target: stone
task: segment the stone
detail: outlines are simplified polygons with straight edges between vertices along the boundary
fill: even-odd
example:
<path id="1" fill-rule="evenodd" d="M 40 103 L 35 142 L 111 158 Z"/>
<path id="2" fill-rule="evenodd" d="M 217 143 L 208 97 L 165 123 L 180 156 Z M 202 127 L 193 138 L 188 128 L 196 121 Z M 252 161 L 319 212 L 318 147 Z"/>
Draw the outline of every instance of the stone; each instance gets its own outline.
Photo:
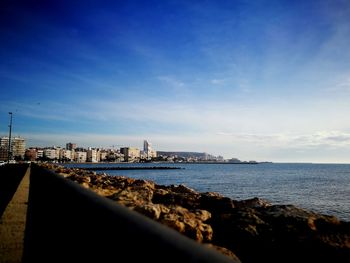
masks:
<path id="1" fill-rule="evenodd" d="M 61 174 L 67 174 L 66 179 L 74 181 L 92 190 L 144 215 L 172 228 L 181 233 L 199 242 L 206 243 L 226 255 L 246 263 L 263 262 L 317 262 L 321 263 L 336 262 L 350 263 L 350 222 L 341 221 L 335 217 L 319 214 L 291 205 L 273 205 L 267 201 L 256 197 L 250 199 L 237 201 L 214 192 L 200 193 L 184 185 L 172 186 L 158 185 L 151 181 L 134 179 L 120 176 L 109 176 L 105 174 L 96 175 L 77 169 L 60 169 L 56 170 Z M 45 165 L 55 169 L 55 166 Z"/>

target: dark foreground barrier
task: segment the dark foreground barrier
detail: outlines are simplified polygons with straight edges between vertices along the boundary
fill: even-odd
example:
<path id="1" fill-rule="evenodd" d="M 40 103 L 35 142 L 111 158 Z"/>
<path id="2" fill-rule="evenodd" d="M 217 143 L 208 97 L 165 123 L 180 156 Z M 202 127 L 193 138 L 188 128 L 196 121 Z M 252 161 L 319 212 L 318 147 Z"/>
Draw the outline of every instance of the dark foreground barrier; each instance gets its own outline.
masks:
<path id="1" fill-rule="evenodd" d="M 0 218 L 8 204 L 16 191 L 16 190 L 24 175 L 28 167 L 28 164 L 23 164 L 19 165 L 15 164 L 7 164 L 0 167 Z"/>
<path id="2" fill-rule="evenodd" d="M 106 198 L 100 196 L 65 178 L 32 164 L 25 242 L 23 262 L 182 262 L 233 262 L 231 259 L 213 250 L 205 247 L 171 229 L 156 222 L 144 216 L 119 205 Z"/>

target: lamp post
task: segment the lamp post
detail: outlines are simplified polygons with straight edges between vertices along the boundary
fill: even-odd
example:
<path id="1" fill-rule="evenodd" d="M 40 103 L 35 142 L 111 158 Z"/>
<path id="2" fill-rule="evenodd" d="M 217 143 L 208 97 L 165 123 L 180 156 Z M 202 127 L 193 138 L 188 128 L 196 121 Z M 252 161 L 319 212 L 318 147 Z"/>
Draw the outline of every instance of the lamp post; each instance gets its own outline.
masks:
<path id="1" fill-rule="evenodd" d="M 12 112 L 9 112 L 10 116 L 9 134 L 8 149 L 8 163 L 10 162 L 11 156 L 11 140 L 12 124 Z"/>

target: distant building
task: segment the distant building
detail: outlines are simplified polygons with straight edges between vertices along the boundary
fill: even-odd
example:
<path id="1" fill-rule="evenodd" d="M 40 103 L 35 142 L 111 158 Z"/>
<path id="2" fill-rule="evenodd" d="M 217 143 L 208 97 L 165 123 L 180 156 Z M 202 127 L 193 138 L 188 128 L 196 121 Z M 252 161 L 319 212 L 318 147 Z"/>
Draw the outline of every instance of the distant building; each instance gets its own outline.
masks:
<path id="1" fill-rule="evenodd" d="M 67 150 L 71 150 L 71 151 L 76 149 L 77 148 L 77 144 L 76 143 L 72 143 L 70 142 L 66 144 L 66 148 Z"/>
<path id="2" fill-rule="evenodd" d="M 224 157 L 219 155 L 218 157 L 217 155 L 217 161 L 222 162 L 224 161 Z"/>
<path id="3" fill-rule="evenodd" d="M 74 150 L 61 149 L 60 152 L 59 159 L 65 161 L 72 161 L 74 158 Z"/>
<path id="4" fill-rule="evenodd" d="M 25 151 L 26 147 L 26 142 L 24 138 L 16 137 L 12 139 L 12 156 L 16 158 L 18 157 L 22 159 L 24 158 Z"/>
<path id="5" fill-rule="evenodd" d="M 86 162 L 87 160 L 87 152 L 77 151 L 75 152 L 75 156 L 74 160 L 77 162 Z"/>
<path id="6" fill-rule="evenodd" d="M 0 160 L 2 161 L 6 161 L 8 158 L 8 146 L 9 142 L 8 137 L 0 137 Z"/>
<path id="7" fill-rule="evenodd" d="M 106 161 L 108 153 L 107 151 L 103 150 L 99 152 L 100 154 L 99 153 L 100 157 L 100 161 Z"/>
<path id="8" fill-rule="evenodd" d="M 25 154 L 26 146 L 26 142 L 24 138 L 18 137 L 13 137 L 15 138 L 11 138 L 10 155 L 10 159 L 16 158 L 17 159 L 23 159 Z M 9 137 L 1 137 L 0 140 L 0 160 L 7 160 L 8 158 Z"/>
<path id="9" fill-rule="evenodd" d="M 155 150 L 153 150 L 151 143 L 150 143 L 146 140 L 144 140 L 144 147 L 143 151 L 146 156 L 147 160 L 149 158 L 153 158 L 157 156 L 157 154 Z"/>
<path id="10" fill-rule="evenodd" d="M 124 154 L 124 160 L 125 162 L 134 161 L 140 158 L 140 150 L 138 148 L 130 147 L 124 147 L 119 149 L 122 154 Z"/>
<path id="11" fill-rule="evenodd" d="M 95 149 L 88 149 L 87 152 L 87 161 L 90 162 L 98 162 L 99 160 L 98 151 Z"/>
<path id="12" fill-rule="evenodd" d="M 37 158 L 43 158 L 44 156 L 44 150 L 42 149 L 37 149 Z"/>
<path id="13" fill-rule="evenodd" d="M 232 158 L 227 161 L 230 163 L 241 163 L 242 161 L 236 158 Z"/>
<path id="14" fill-rule="evenodd" d="M 9 137 L 1 137 L 0 140 L 0 147 L 2 148 L 6 148 L 7 150 L 9 142 Z"/>
<path id="15" fill-rule="evenodd" d="M 56 155 L 56 149 L 50 148 L 45 148 L 43 154 L 44 152 L 44 157 L 51 160 L 54 160 L 59 158 L 60 157 Z"/>
<path id="16" fill-rule="evenodd" d="M 7 148 L 0 147 L 0 161 L 6 161 L 8 158 L 8 152 Z"/>
<path id="17" fill-rule="evenodd" d="M 26 150 L 25 153 L 25 160 L 32 161 L 36 161 L 38 157 L 37 154 L 37 149 L 35 148 L 30 148 Z"/>

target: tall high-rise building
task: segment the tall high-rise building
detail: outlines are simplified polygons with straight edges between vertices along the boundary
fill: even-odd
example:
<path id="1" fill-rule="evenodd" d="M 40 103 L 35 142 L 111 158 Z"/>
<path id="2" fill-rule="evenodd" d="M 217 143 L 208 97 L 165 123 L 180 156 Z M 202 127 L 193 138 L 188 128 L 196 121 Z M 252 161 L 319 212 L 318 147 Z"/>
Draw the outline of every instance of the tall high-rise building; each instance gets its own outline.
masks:
<path id="1" fill-rule="evenodd" d="M 76 149 L 77 148 L 77 144 L 76 143 L 72 143 L 70 142 L 66 144 L 66 148 L 67 150 L 71 150 L 71 151 Z"/>
<path id="2" fill-rule="evenodd" d="M 144 145 L 143 150 L 148 156 L 148 153 L 151 151 L 152 147 L 151 149 L 151 144 L 146 140 L 144 140 Z"/>
<path id="3" fill-rule="evenodd" d="M 148 158 L 156 157 L 156 152 L 157 151 L 153 150 L 151 143 L 150 143 L 146 140 L 144 140 L 144 148 L 143 150 L 147 157 Z"/>

